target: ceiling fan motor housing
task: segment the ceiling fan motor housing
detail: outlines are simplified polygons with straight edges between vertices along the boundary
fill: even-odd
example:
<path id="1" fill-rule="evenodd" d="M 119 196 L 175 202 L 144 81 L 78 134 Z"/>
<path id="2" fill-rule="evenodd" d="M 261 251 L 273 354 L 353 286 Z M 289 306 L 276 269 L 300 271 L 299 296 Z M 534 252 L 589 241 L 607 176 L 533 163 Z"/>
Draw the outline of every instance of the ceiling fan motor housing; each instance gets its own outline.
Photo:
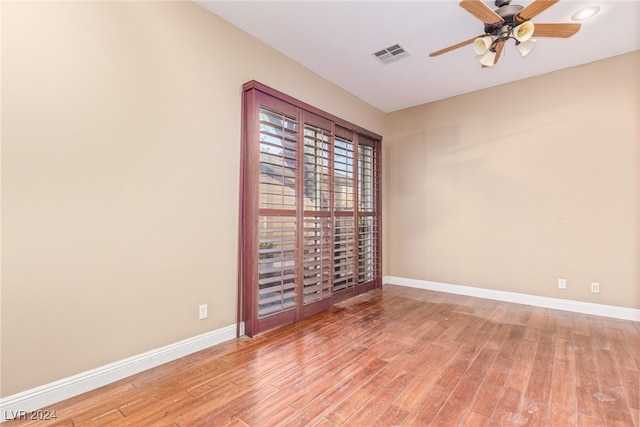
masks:
<path id="1" fill-rule="evenodd" d="M 504 20 L 504 22 L 494 23 L 485 23 L 484 27 L 485 33 L 498 35 L 503 27 L 508 26 L 512 28 L 520 23 L 515 22 L 515 17 L 524 7 L 520 5 L 512 5 L 507 2 L 494 11 Z M 499 5 L 499 0 L 497 0 L 495 5 Z"/>

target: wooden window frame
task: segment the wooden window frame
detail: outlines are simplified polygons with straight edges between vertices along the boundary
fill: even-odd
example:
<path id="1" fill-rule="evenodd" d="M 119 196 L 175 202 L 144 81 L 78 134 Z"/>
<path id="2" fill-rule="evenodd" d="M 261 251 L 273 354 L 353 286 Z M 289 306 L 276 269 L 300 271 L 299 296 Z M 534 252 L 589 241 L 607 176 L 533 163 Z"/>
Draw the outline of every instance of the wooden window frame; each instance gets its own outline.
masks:
<path id="1" fill-rule="evenodd" d="M 244 331 L 249 337 L 279 326 L 294 322 L 329 308 L 335 303 L 382 286 L 381 269 L 381 147 L 383 137 L 255 81 L 243 84 L 240 210 L 238 284 L 238 335 L 243 321 Z M 259 280 L 260 259 L 264 254 L 264 242 L 259 246 L 260 218 L 265 224 L 268 218 L 292 218 L 296 229 L 296 248 L 294 252 L 295 307 L 272 315 L 259 316 Z M 291 179 L 291 191 L 297 199 L 295 209 L 280 209 L 261 206 L 260 182 L 262 178 L 260 167 L 261 149 L 260 116 L 265 117 L 265 109 L 282 114 L 296 124 L 297 146 L 295 179 Z M 331 202 L 326 208 L 305 206 L 304 187 L 306 150 L 314 138 L 305 139 L 305 134 L 322 136 L 318 129 L 327 131 L 330 141 L 328 186 Z M 320 289 L 320 300 L 305 303 L 305 272 L 305 259 L 312 266 L 320 256 L 320 273 L 323 266 L 323 253 L 312 252 L 310 257 L 305 258 L 305 233 L 312 232 L 311 241 L 318 234 L 313 224 L 328 223 L 330 240 L 329 253 L 330 291 L 328 295 Z M 350 262 L 354 264 L 351 271 L 353 285 L 336 293 L 333 288 L 336 265 L 334 258 L 336 251 L 336 220 L 353 218 L 352 237 Z M 351 140 L 352 155 L 350 159 L 351 177 L 349 182 L 348 166 L 343 165 L 346 183 L 351 182 L 351 197 L 347 188 L 345 197 L 353 206 L 352 210 L 335 208 L 336 150 L 335 139 Z M 359 201 L 360 189 L 359 153 L 363 147 L 371 147 L 370 172 L 372 176 L 370 208 L 363 210 Z M 360 251 L 362 231 L 361 217 L 373 225 L 367 239 L 367 258 L 363 264 Z M 372 279 L 360 284 L 361 265 L 370 265 L 367 277 Z M 265 154 L 269 160 L 273 157 L 270 152 Z M 269 266 L 284 264 L 273 262 Z"/>

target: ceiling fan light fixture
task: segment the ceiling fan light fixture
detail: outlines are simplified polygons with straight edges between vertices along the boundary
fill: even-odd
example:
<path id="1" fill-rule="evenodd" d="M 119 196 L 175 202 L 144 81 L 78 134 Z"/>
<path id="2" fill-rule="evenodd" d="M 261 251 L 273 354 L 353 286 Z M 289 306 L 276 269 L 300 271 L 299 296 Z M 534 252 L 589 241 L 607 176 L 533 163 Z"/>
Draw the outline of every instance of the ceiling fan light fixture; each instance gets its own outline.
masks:
<path id="1" fill-rule="evenodd" d="M 483 37 L 479 37 L 474 40 L 473 44 L 473 48 L 474 52 L 478 55 L 482 55 L 486 53 L 490 48 L 493 42 L 492 38 L 489 36 L 485 36 Z"/>
<path id="2" fill-rule="evenodd" d="M 548 37 L 567 38 L 573 36 L 581 27 L 581 23 L 539 23 L 535 25 L 531 20 L 560 0 L 532 0 L 525 6 L 510 4 L 512 0 L 495 0 L 496 10 L 492 10 L 486 3 L 487 0 L 461 0 L 459 6 L 484 23 L 484 34 L 457 43 L 429 54 L 430 57 L 437 56 L 461 47 L 471 44 L 483 68 L 492 67 L 499 60 L 508 41 L 513 40 L 521 56 L 526 56 L 530 54 L 537 42 L 531 37 Z M 573 19 L 585 19 L 599 11 L 601 6 L 594 6 L 587 11 L 582 9 L 573 15 Z"/>
<path id="3" fill-rule="evenodd" d="M 491 50 L 487 50 L 479 59 L 479 62 L 483 65 L 487 67 L 491 67 L 493 66 L 495 62 L 496 52 Z"/>
<path id="4" fill-rule="evenodd" d="M 519 42 L 524 42 L 530 39 L 533 34 L 535 29 L 535 25 L 530 21 L 525 21 L 525 22 L 513 28 L 512 32 L 512 36 Z"/>
<path id="5" fill-rule="evenodd" d="M 597 14 L 600 10 L 600 6 L 596 5 L 593 5 L 579 10 L 572 15 L 571 18 L 574 21 L 580 21 L 588 19 L 592 17 Z"/>
<path id="6" fill-rule="evenodd" d="M 523 57 L 528 55 L 533 49 L 534 48 L 537 41 L 537 40 L 533 39 L 529 39 L 523 42 L 516 43 L 516 46 L 518 50 Z"/>

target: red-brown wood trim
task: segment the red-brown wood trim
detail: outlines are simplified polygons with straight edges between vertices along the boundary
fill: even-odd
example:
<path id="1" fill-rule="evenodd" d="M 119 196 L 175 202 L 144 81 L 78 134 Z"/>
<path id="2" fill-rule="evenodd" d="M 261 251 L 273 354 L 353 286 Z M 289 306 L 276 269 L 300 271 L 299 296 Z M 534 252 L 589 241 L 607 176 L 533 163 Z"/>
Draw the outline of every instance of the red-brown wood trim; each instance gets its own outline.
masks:
<path id="1" fill-rule="evenodd" d="M 317 115 L 328 119 L 334 122 L 338 125 L 348 128 L 367 136 L 375 140 L 382 140 L 383 137 L 359 126 L 349 122 L 334 115 L 304 102 L 298 99 L 288 95 L 254 80 L 253 80 L 243 84 L 243 90 L 255 89 L 261 92 L 265 93 L 294 105 Z"/>
<path id="2" fill-rule="evenodd" d="M 256 330 L 253 336 L 256 334 L 264 332 L 271 329 L 291 323 L 295 322 L 297 320 L 297 316 L 296 309 L 292 309 L 276 314 L 272 315 L 262 318 L 257 318 L 255 324 L 256 322 Z"/>
<path id="3" fill-rule="evenodd" d="M 245 111 L 243 141 L 245 157 L 243 159 L 243 206 L 244 210 L 242 214 L 243 236 L 242 244 L 243 260 L 241 283 L 243 303 L 243 315 L 245 323 L 245 333 L 252 337 L 257 331 L 257 306 L 256 293 L 253 289 L 253 284 L 257 282 L 257 266 L 253 261 L 253 256 L 257 250 L 257 230 L 258 222 L 257 193 L 258 179 L 247 179 L 247 177 L 255 178 L 258 172 L 257 159 L 257 153 L 259 149 L 253 142 L 258 138 L 255 118 L 258 113 L 259 103 L 257 103 L 256 94 L 252 90 L 244 92 L 245 100 Z"/>
<path id="4" fill-rule="evenodd" d="M 304 112 L 298 108 L 296 118 L 298 125 L 297 139 L 296 143 L 298 146 L 296 164 L 296 172 L 297 176 L 295 184 L 296 190 L 296 236 L 295 273 L 295 288 L 294 297 L 296 300 L 296 321 L 302 318 L 304 299 L 304 196 L 304 157 L 305 153 L 304 142 Z"/>
<path id="5" fill-rule="evenodd" d="M 376 253 L 376 288 L 382 289 L 382 236 L 383 232 L 382 215 L 382 144 L 381 139 L 376 139 L 374 149 L 374 162 L 376 186 L 375 191 L 376 220 L 378 231 L 377 229 L 376 244 L 377 248 Z"/>
<path id="6" fill-rule="evenodd" d="M 362 284 L 357 285 L 357 294 L 365 293 L 375 289 L 377 287 L 376 284 L 375 280 L 373 280 Z"/>
<path id="7" fill-rule="evenodd" d="M 241 324 L 244 319 L 243 307 L 244 297 L 243 291 L 244 287 L 243 276 L 244 278 L 244 254 L 243 247 L 245 239 L 245 188 L 246 182 L 245 163 L 247 144 L 246 128 L 243 128 L 241 134 L 241 158 L 239 184 L 239 204 L 238 243 L 237 252 L 238 256 L 237 275 L 237 296 L 236 319 L 236 337 L 240 337 L 241 328 Z M 247 93 L 243 92 L 241 103 L 241 113 L 242 115 L 241 122 L 244 126 L 248 126 L 248 115 L 247 110 L 248 106 Z"/>
<path id="8" fill-rule="evenodd" d="M 303 306 L 302 317 L 303 318 L 316 314 L 322 311 L 328 310 L 331 306 L 331 298 L 329 297 Z"/>
<path id="9" fill-rule="evenodd" d="M 333 296 L 332 300 L 332 304 L 335 304 L 345 300 L 353 297 L 356 296 L 356 288 L 357 282 L 354 281 L 354 285 L 350 287 L 334 293 Z"/>

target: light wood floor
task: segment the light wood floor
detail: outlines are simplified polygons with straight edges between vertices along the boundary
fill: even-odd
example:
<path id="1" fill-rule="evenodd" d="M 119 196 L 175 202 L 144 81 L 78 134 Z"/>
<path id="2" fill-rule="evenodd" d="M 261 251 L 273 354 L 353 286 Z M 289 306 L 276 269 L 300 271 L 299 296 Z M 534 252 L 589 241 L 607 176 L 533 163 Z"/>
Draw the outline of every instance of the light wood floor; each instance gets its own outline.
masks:
<path id="1" fill-rule="evenodd" d="M 9 421 L 2 427 L 27 426 L 273 426 L 277 425 L 320 426 L 563 426 L 639 426 L 640 323 L 388 285 L 384 289 L 360 296 L 302 322 L 275 330 L 253 339 L 245 337 L 228 342 L 52 406 L 58 417 L 55 423 Z"/>

